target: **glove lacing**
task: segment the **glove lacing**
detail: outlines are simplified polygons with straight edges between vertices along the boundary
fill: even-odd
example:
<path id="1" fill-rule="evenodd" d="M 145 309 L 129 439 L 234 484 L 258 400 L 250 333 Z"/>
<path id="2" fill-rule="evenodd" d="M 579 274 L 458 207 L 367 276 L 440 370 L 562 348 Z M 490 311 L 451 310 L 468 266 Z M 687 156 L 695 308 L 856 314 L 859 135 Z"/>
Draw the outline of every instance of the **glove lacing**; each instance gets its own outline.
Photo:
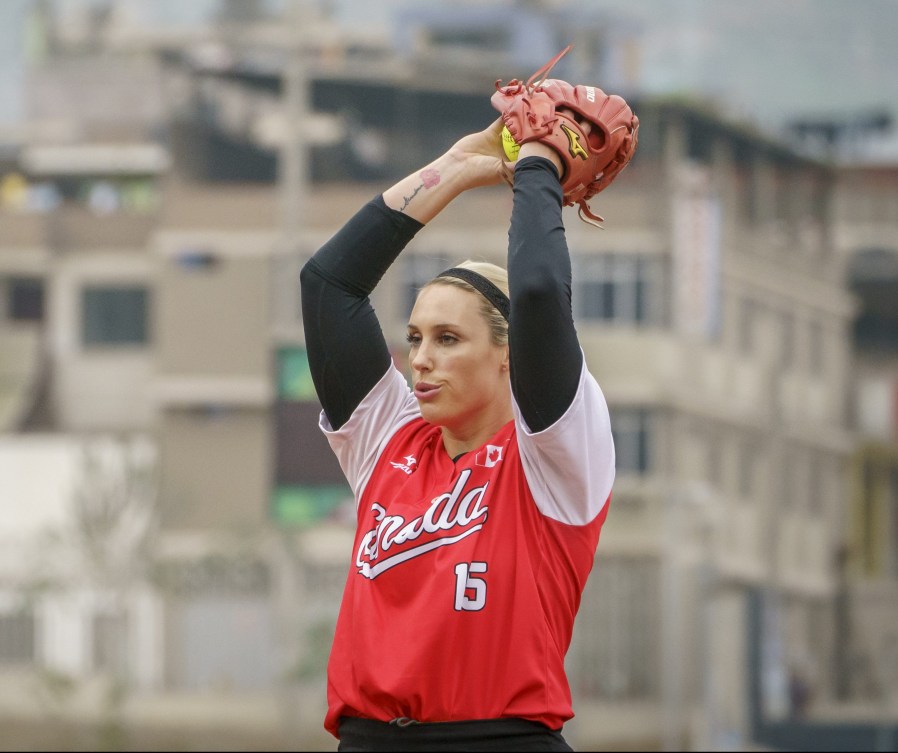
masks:
<path id="1" fill-rule="evenodd" d="M 517 95 L 524 91 L 530 94 L 541 91 L 543 84 L 558 61 L 572 49 L 572 45 L 568 45 L 543 66 L 533 73 L 524 84 L 518 79 L 511 79 L 504 87 L 501 79 L 496 79 L 495 86 L 497 91 L 505 90 L 505 94 Z M 584 222 L 603 230 L 604 218 L 592 212 L 585 197 L 578 200 L 578 216 Z M 538 81 L 534 82 L 538 77 Z"/>

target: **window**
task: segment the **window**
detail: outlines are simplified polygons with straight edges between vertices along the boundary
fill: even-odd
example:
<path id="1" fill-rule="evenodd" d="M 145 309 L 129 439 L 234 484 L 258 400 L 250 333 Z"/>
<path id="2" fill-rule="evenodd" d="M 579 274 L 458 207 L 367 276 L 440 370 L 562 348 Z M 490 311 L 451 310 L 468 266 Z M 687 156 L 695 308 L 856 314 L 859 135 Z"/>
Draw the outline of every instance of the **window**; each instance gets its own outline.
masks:
<path id="1" fill-rule="evenodd" d="M 808 501 L 807 507 L 811 515 L 817 518 L 823 518 L 828 512 L 827 498 L 827 490 L 830 480 L 827 470 L 829 466 L 824 455 L 818 452 L 812 452 L 809 462 L 808 485 L 807 493 Z"/>
<path id="2" fill-rule="evenodd" d="M 793 501 L 793 509 L 803 514 L 808 514 L 812 508 L 812 485 L 810 477 L 814 464 L 814 452 L 806 449 L 801 449 L 793 452 L 788 476 L 789 494 Z"/>
<path id="3" fill-rule="evenodd" d="M 800 480 L 800 453 L 794 449 L 785 451 L 782 457 L 783 466 L 778 480 L 778 484 L 781 510 L 792 512 L 798 511 L 801 503 Z"/>
<path id="4" fill-rule="evenodd" d="M 510 48 L 511 34 L 505 29 L 497 29 L 491 25 L 478 25 L 469 26 L 447 27 L 437 27 L 432 29 L 429 34 L 431 44 L 435 47 L 468 48 L 478 51 L 485 50 L 506 50 Z"/>
<path id="5" fill-rule="evenodd" d="M 888 494 L 887 501 L 890 509 L 886 512 L 886 517 L 891 523 L 891 532 L 887 535 L 886 546 L 886 556 L 892 556 L 887 575 L 893 578 L 898 578 L 898 542 L 898 468 L 893 466 L 888 471 Z"/>
<path id="6" fill-rule="evenodd" d="M 784 166 L 772 169 L 773 197 L 774 216 L 778 220 L 787 221 L 791 219 L 794 213 L 795 188 L 793 175 Z"/>
<path id="7" fill-rule="evenodd" d="M 88 345 L 139 345 L 146 344 L 148 340 L 148 290 L 142 286 L 129 286 L 111 287 L 89 286 L 82 291 L 82 308 L 83 344 Z"/>
<path id="8" fill-rule="evenodd" d="M 583 319 L 630 324 L 659 325 L 663 323 L 664 302 L 663 297 L 664 285 L 662 259 L 652 256 L 604 254 L 600 255 L 577 255 L 572 258 L 574 280 L 573 301 L 575 317 Z"/>
<path id="9" fill-rule="evenodd" d="M 781 316 L 780 347 L 780 357 L 781 367 L 787 370 L 794 366 L 795 358 L 795 325 L 794 316 L 788 312 L 784 312 Z"/>
<path id="10" fill-rule="evenodd" d="M 810 372 L 814 375 L 821 375 L 825 367 L 825 345 L 823 325 L 819 321 L 814 321 L 810 323 L 809 338 L 809 364 Z"/>
<path id="11" fill-rule="evenodd" d="M 174 261 L 181 269 L 192 272 L 206 272 L 213 271 L 220 265 L 221 259 L 213 250 L 201 248 L 186 248 L 179 250 Z"/>
<path id="12" fill-rule="evenodd" d="M 94 667 L 98 671 L 107 672 L 117 677 L 123 677 L 127 670 L 127 631 L 128 623 L 125 615 L 120 613 L 101 613 L 93 616 L 93 645 Z"/>
<path id="13" fill-rule="evenodd" d="M 275 463 L 276 482 L 278 486 L 337 485 L 346 482 L 340 466 L 325 437 L 317 426 L 321 408 L 317 401 L 297 401 L 279 400 L 276 404 L 274 417 L 275 425 L 276 452 Z"/>
<path id="14" fill-rule="evenodd" d="M 743 224 L 750 225 L 758 220 L 758 209 L 756 183 L 756 178 L 751 164 L 742 164 L 737 169 L 735 175 L 738 215 Z"/>
<path id="15" fill-rule="evenodd" d="M 746 298 L 741 301 L 739 316 L 738 345 L 740 354 L 748 355 L 752 355 L 755 349 L 756 329 L 759 316 L 759 306 L 754 300 Z"/>
<path id="16" fill-rule="evenodd" d="M 863 460 L 861 474 L 863 494 L 862 498 L 863 510 L 861 518 L 860 549 L 860 555 L 862 562 L 862 572 L 866 575 L 876 574 L 877 554 L 876 550 L 877 536 L 877 510 L 876 499 L 877 477 L 875 463 L 869 456 Z"/>
<path id="17" fill-rule="evenodd" d="M 744 440 L 741 445 L 738 472 L 738 492 L 741 497 L 747 499 L 753 498 L 756 494 L 761 471 L 760 466 L 762 455 L 759 443 L 754 440 Z"/>
<path id="18" fill-rule="evenodd" d="M 722 431 L 711 430 L 707 442 L 707 471 L 706 475 L 708 480 L 711 485 L 718 488 L 722 488 L 725 477 L 725 451 L 726 443 Z"/>
<path id="19" fill-rule="evenodd" d="M 42 321 L 44 317 L 44 286 L 43 281 L 37 278 L 11 278 L 8 282 L 8 318 L 12 321 Z"/>
<path id="20" fill-rule="evenodd" d="M 646 409 L 638 408 L 611 409 L 611 424 L 616 456 L 616 468 L 619 473 L 627 473 L 642 474 L 648 472 L 651 466 L 650 449 L 650 412 Z"/>
<path id="21" fill-rule="evenodd" d="M 661 595 L 658 563 L 647 558 L 614 556 L 603 559 L 602 566 L 595 569 L 585 588 L 578 617 L 579 630 L 575 632 L 567 662 L 572 687 L 581 695 L 596 699 L 657 699 L 661 689 L 658 670 L 662 617 L 660 613 Z"/>
<path id="22" fill-rule="evenodd" d="M 0 666 L 13 666 L 33 663 L 35 659 L 35 621 L 33 615 L 28 612 L 15 612 L 13 613 L 0 613 Z"/>

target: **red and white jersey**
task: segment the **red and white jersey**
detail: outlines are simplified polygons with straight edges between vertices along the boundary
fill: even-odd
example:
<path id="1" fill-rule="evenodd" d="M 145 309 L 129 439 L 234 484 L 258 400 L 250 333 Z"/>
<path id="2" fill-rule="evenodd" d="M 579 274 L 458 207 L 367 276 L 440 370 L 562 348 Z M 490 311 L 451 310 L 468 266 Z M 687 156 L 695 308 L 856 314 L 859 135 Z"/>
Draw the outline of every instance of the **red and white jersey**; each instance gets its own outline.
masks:
<path id="1" fill-rule="evenodd" d="M 453 462 L 444 449 L 440 428 L 425 422 L 402 374 L 392 367 L 339 430 L 333 432 L 322 413 L 321 425 L 356 496 L 358 528 L 329 663 L 327 729 L 336 735 L 340 715 L 388 721 L 402 716 L 426 722 L 515 717 L 539 721 L 556 730 L 574 715 L 563 665 L 584 586 L 592 565 L 614 478 L 614 453 L 607 407 L 602 391 L 583 365 L 577 395 L 565 415 L 544 431 L 530 434 L 516 405 L 513 419 L 484 445 Z"/>

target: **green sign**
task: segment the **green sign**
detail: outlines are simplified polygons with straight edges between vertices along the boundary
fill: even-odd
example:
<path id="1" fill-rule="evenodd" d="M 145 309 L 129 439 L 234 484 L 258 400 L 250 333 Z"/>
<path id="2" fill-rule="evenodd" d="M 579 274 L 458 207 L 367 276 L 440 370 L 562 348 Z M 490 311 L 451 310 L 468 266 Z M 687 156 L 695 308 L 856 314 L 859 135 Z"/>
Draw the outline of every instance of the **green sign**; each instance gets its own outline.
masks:
<path id="1" fill-rule="evenodd" d="M 286 526 L 308 526 L 323 520 L 342 504 L 352 500 L 352 493 L 347 485 L 326 485 L 322 486 L 279 486 L 272 491 L 272 513 L 275 521 Z"/>
<path id="2" fill-rule="evenodd" d="M 316 400 L 316 394 L 308 362 L 306 350 L 301 347 L 283 347 L 278 350 L 277 359 L 278 397 L 285 400 L 298 401 Z"/>

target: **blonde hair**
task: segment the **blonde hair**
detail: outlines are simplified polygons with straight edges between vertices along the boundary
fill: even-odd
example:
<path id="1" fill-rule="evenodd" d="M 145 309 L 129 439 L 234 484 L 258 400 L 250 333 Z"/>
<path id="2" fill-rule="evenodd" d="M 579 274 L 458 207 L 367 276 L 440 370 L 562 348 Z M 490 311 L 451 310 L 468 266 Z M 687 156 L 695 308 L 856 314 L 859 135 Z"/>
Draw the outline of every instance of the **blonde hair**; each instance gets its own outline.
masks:
<path id="1" fill-rule="evenodd" d="M 476 294 L 480 302 L 480 311 L 489 328 L 491 341 L 494 345 L 501 346 L 508 344 L 508 323 L 503 316 L 488 299 L 467 282 L 455 277 L 437 277 L 423 286 L 424 288 L 435 285 L 445 285 L 457 287 Z M 493 263 L 468 259 L 456 265 L 456 268 L 467 269 L 487 279 L 508 297 L 509 293 L 507 270 Z"/>

